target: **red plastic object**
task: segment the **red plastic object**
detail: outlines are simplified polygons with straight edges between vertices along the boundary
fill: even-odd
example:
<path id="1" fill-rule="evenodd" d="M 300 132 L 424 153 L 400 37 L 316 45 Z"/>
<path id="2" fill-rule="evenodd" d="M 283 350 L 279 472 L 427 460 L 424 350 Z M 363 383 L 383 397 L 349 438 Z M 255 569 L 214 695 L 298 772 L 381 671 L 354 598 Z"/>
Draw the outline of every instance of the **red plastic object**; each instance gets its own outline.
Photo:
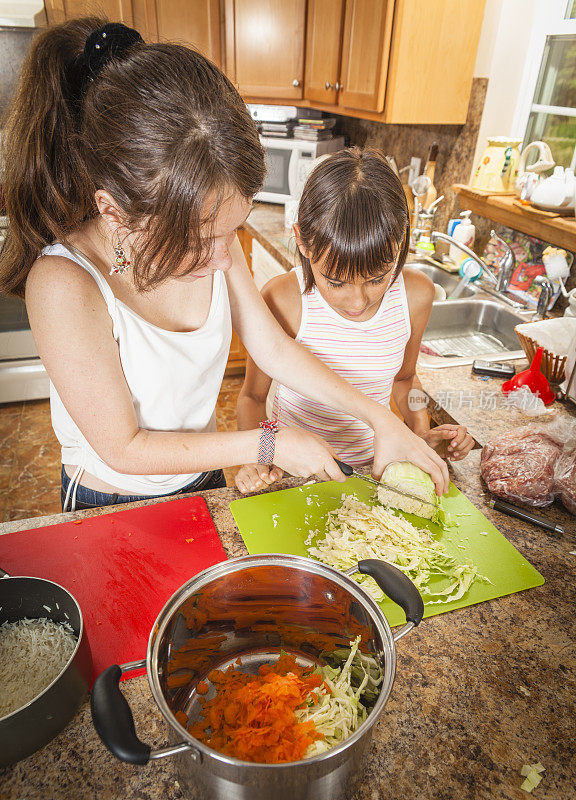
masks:
<path id="1" fill-rule="evenodd" d="M 72 593 L 81 607 L 94 663 L 94 678 L 108 666 L 146 658 L 149 634 L 159 613 L 172 594 L 197 573 L 218 562 L 226 560 L 226 555 L 205 502 L 200 496 L 164 502 L 136 509 L 121 511 L 45 527 L 0 535 L 0 566 L 10 574 L 46 578 L 57 582 Z M 129 672 L 127 678 L 144 673 Z"/>
<path id="2" fill-rule="evenodd" d="M 541 373 L 540 369 L 543 353 L 543 348 L 539 347 L 536 352 L 530 367 L 526 370 L 514 376 L 502 384 L 502 391 L 506 394 L 525 386 L 534 394 L 543 400 L 545 405 L 549 405 L 556 399 L 556 395 L 552 390 L 548 381 L 545 376 Z"/>

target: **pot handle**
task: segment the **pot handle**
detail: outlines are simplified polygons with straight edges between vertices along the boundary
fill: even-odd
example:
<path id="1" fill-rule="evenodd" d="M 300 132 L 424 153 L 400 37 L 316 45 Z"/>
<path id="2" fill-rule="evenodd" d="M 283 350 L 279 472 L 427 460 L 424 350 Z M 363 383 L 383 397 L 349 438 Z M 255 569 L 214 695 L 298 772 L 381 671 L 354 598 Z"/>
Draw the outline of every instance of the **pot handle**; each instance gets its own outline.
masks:
<path id="1" fill-rule="evenodd" d="M 146 659 L 121 665 L 112 665 L 102 672 L 95 681 L 91 693 L 91 709 L 93 724 L 102 742 L 119 760 L 133 764 L 143 765 L 151 760 L 170 756 L 185 751 L 190 751 L 190 755 L 196 760 L 201 760 L 201 753 L 185 742 L 176 745 L 152 751 L 151 747 L 140 740 L 136 734 L 132 711 L 124 695 L 120 690 L 119 683 L 121 675 L 126 672 L 146 667 Z"/>
<path id="2" fill-rule="evenodd" d="M 371 576 L 392 601 L 398 604 L 405 611 L 407 623 L 392 636 L 396 642 L 420 623 L 424 613 L 424 605 L 421 595 L 412 581 L 398 568 L 384 561 L 373 559 L 367 559 L 359 562 L 357 568 L 348 572 L 358 572 Z"/>

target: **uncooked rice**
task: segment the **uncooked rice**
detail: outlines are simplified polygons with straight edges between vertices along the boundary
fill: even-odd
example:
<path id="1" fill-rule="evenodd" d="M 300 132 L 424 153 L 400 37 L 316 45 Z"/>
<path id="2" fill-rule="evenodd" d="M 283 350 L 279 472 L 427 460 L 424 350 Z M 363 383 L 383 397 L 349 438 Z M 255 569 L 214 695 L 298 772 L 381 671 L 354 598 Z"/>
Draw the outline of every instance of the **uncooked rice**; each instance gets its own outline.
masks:
<path id="1" fill-rule="evenodd" d="M 0 627 L 0 718 L 22 707 L 39 695 L 62 671 L 77 645 L 77 639 L 69 623 L 60 624 L 44 618 L 36 619 L 25 618 L 16 622 L 4 622 Z"/>

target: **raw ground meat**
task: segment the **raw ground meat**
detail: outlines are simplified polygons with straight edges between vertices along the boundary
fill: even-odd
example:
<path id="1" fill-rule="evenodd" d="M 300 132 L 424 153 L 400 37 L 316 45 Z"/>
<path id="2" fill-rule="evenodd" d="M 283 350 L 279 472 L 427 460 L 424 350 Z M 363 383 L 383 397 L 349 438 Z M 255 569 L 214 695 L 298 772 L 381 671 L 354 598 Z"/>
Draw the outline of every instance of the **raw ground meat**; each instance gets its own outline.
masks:
<path id="1" fill-rule="evenodd" d="M 563 504 L 569 512 L 576 515 L 576 449 L 564 454 L 558 461 L 555 471 L 556 479 L 554 488 L 556 492 L 559 492 Z"/>
<path id="2" fill-rule="evenodd" d="M 490 442 L 483 449 L 481 459 L 481 474 L 491 492 L 497 496 L 539 507 L 547 505 L 553 501 L 555 488 L 554 467 L 561 452 L 562 444 L 556 437 L 527 427 L 503 434 Z"/>

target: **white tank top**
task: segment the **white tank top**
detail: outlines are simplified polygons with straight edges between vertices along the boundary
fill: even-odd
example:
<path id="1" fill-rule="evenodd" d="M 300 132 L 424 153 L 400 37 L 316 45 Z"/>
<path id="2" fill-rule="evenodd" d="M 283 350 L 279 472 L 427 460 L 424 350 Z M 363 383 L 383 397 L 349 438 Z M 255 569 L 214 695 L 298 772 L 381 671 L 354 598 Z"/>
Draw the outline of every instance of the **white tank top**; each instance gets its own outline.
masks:
<path id="1" fill-rule="evenodd" d="M 309 293 L 305 293 L 301 266 L 295 268 L 302 297 L 301 320 L 296 339 L 332 369 L 369 397 L 388 408 L 394 379 L 403 363 L 405 349 L 410 337 L 411 329 L 404 279 L 401 273 L 385 294 L 375 315 L 367 321 L 355 321 L 344 318 L 329 306 L 315 286 Z M 307 398 L 279 383 L 274 396 L 273 411 L 280 424 L 304 428 L 319 435 L 332 445 L 342 460 L 354 466 L 372 463 L 374 451 L 374 433 L 365 423 L 349 415 Z"/>
<path id="2" fill-rule="evenodd" d="M 207 432 L 216 431 L 215 409 L 228 357 L 232 331 L 230 309 L 225 274 L 220 271 L 214 272 L 211 303 L 207 320 L 199 329 L 189 332 L 173 332 L 158 327 L 148 322 L 115 297 L 108 283 L 97 269 L 79 252 L 57 243 L 45 248 L 41 254 L 63 256 L 77 263 L 93 276 L 104 298 L 113 324 L 113 334 L 117 344 L 122 367 L 133 401 L 139 427 L 147 430 Z M 177 491 L 195 479 L 199 474 L 175 474 L 135 475 L 119 473 L 109 467 L 89 444 L 68 412 L 51 382 L 50 384 L 51 415 L 53 427 L 62 449 L 62 464 L 74 465 L 130 495 L 160 495 Z"/>

